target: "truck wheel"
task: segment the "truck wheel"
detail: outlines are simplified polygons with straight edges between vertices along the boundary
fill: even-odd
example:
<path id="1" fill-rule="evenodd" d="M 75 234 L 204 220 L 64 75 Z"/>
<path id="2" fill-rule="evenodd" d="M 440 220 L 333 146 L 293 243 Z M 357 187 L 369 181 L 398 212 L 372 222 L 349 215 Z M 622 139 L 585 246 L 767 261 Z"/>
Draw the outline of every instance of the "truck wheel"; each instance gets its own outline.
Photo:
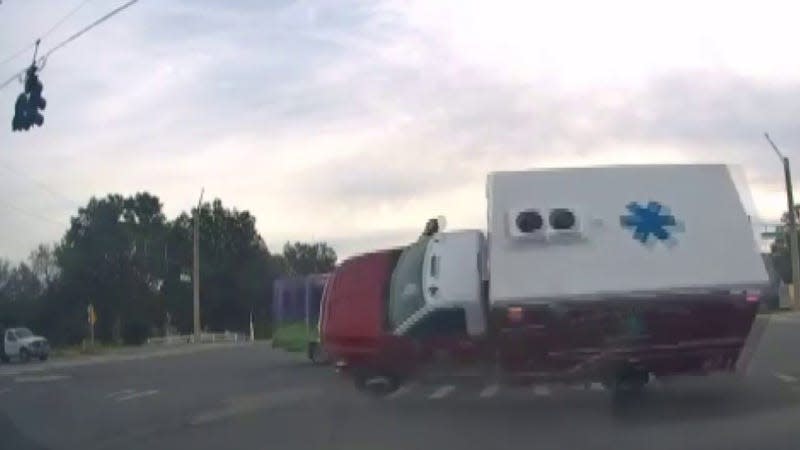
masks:
<path id="1" fill-rule="evenodd" d="M 608 383 L 606 387 L 611 391 L 615 400 L 620 400 L 625 401 L 641 397 L 649 380 L 649 372 L 638 370 L 626 370 L 618 374 L 614 380 Z"/>
<path id="2" fill-rule="evenodd" d="M 4 354 L 2 355 L 0 355 L 0 361 L 2 361 L 4 363 L 8 363 L 10 362 L 10 358 L 8 355 Z"/>
<path id="3" fill-rule="evenodd" d="M 49 355 L 47 354 L 43 354 L 39 356 L 40 361 L 45 361 L 47 360 Z"/>
<path id="4" fill-rule="evenodd" d="M 310 360 L 316 365 L 324 364 L 326 361 L 324 351 L 321 346 L 318 342 L 309 342 L 307 349 L 307 355 Z"/>
<path id="5" fill-rule="evenodd" d="M 19 352 L 19 356 L 21 361 L 24 362 L 28 362 L 30 359 L 30 355 L 29 351 L 25 348 L 21 348 Z"/>

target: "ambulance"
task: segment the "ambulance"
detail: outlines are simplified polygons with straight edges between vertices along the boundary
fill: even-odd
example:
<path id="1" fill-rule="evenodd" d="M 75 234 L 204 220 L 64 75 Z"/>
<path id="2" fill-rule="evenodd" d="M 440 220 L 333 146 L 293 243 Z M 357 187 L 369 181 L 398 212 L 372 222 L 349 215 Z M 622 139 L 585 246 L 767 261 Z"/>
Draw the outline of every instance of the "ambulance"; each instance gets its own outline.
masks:
<path id="1" fill-rule="evenodd" d="M 363 254 L 344 261 L 334 270 L 325 288 L 320 324 L 321 344 L 340 370 L 351 375 L 358 389 L 385 396 L 410 380 L 481 379 L 508 386 L 547 382 L 601 383 L 614 392 L 641 390 L 652 378 L 737 371 L 745 361 L 751 330 L 768 277 L 730 167 L 723 165 L 643 165 L 497 172 L 489 174 L 486 182 L 487 230 L 446 230 L 441 219 L 432 220 L 417 241 L 405 246 Z"/>

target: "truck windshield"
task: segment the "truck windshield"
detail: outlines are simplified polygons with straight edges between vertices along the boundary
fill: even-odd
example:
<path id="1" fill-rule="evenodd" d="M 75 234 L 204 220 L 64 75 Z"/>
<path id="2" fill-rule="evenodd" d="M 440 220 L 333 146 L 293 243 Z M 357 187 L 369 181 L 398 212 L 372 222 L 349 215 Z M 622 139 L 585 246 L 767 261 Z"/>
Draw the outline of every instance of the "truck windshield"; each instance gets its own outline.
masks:
<path id="1" fill-rule="evenodd" d="M 26 338 L 32 336 L 32 332 L 29 329 L 25 328 L 18 328 L 14 330 L 17 337 L 20 338 Z"/>
<path id="2" fill-rule="evenodd" d="M 425 305 L 422 289 L 422 270 L 426 247 L 430 238 L 426 236 L 421 238 L 415 243 L 408 246 L 401 254 L 391 278 L 389 297 L 388 318 L 390 329 L 394 329 Z"/>

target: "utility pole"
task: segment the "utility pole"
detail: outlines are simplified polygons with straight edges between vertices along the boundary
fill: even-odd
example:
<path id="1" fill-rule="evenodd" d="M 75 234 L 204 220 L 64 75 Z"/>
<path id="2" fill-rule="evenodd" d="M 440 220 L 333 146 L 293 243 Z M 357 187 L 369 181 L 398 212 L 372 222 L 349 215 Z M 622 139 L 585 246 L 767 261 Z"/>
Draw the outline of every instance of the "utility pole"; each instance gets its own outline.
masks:
<path id="1" fill-rule="evenodd" d="M 199 303 L 200 293 L 199 270 L 200 266 L 199 257 L 199 219 L 202 200 L 205 188 L 201 188 L 201 192 L 196 210 L 195 211 L 193 223 L 194 227 L 193 240 L 193 326 L 195 343 L 200 341 L 200 318 Z"/>
<path id="2" fill-rule="evenodd" d="M 765 137 L 775 152 L 782 161 L 784 171 L 789 219 L 789 229 L 790 255 L 792 274 L 792 306 L 796 309 L 800 298 L 800 253 L 798 249 L 797 219 L 794 204 L 790 165 L 788 157 L 783 155 L 771 139 L 767 132 L 764 132 Z"/>

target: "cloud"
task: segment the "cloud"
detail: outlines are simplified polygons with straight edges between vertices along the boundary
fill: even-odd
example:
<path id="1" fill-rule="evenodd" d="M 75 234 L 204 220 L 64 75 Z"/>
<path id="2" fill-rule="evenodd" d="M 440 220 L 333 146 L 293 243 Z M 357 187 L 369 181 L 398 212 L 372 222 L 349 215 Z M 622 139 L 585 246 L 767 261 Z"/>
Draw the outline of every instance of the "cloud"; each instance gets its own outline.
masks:
<path id="1" fill-rule="evenodd" d="M 706 21 L 716 9 L 680 2 L 654 15 L 636 4 L 618 1 L 574 15 L 574 4 L 516 6 L 481 2 L 352 2 L 142 2 L 54 54 L 42 74 L 48 106 L 44 128 L 7 137 L 0 159 L 77 202 L 110 192 L 131 193 L 146 189 L 160 196 L 170 217 L 191 206 L 203 186 L 209 196 L 256 214 L 260 231 L 273 248 L 285 240 L 330 239 L 342 255 L 413 238 L 429 216 L 445 213 L 453 227 L 481 227 L 485 218 L 484 182 L 487 171 L 566 165 L 720 161 L 743 164 L 760 215 L 769 221 L 783 209 L 780 165 L 764 142 L 762 132 L 769 131 L 790 157 L 800 145 L 800 130 L 797 126 L 800 65 L 778 55 L 783 48 L 789 55 L 796 27 L 758 27 L 757 43 L 768 50 L 758 54 L 742 39 L 740 25 L 753 8 L 730 7 L 730 21 Z M 61 230 L 16 213 L 0 215 L 0 229 L 14 230 L 14 237 L 0 236 L 0 254 L 20 259 L 39 242 L 59 239 Z M 0 177 L 0 187 L 11 203 L 32 213 L 63 221 L 74 206 L 51 196 L 22 177 Z M 0 31 L 0 40 L 16 48 L 32 30 L 45 30 L 64 11 L 36 1 L 2 6 L 13 26 Z M 94 1 L 63 26 L 44 47 L 106 12 L 110 5 Z M 11 106 L 19 85 L 0 92 L 1 102 Z M 624 8 L 635 21 L 617 15 Z"/>

